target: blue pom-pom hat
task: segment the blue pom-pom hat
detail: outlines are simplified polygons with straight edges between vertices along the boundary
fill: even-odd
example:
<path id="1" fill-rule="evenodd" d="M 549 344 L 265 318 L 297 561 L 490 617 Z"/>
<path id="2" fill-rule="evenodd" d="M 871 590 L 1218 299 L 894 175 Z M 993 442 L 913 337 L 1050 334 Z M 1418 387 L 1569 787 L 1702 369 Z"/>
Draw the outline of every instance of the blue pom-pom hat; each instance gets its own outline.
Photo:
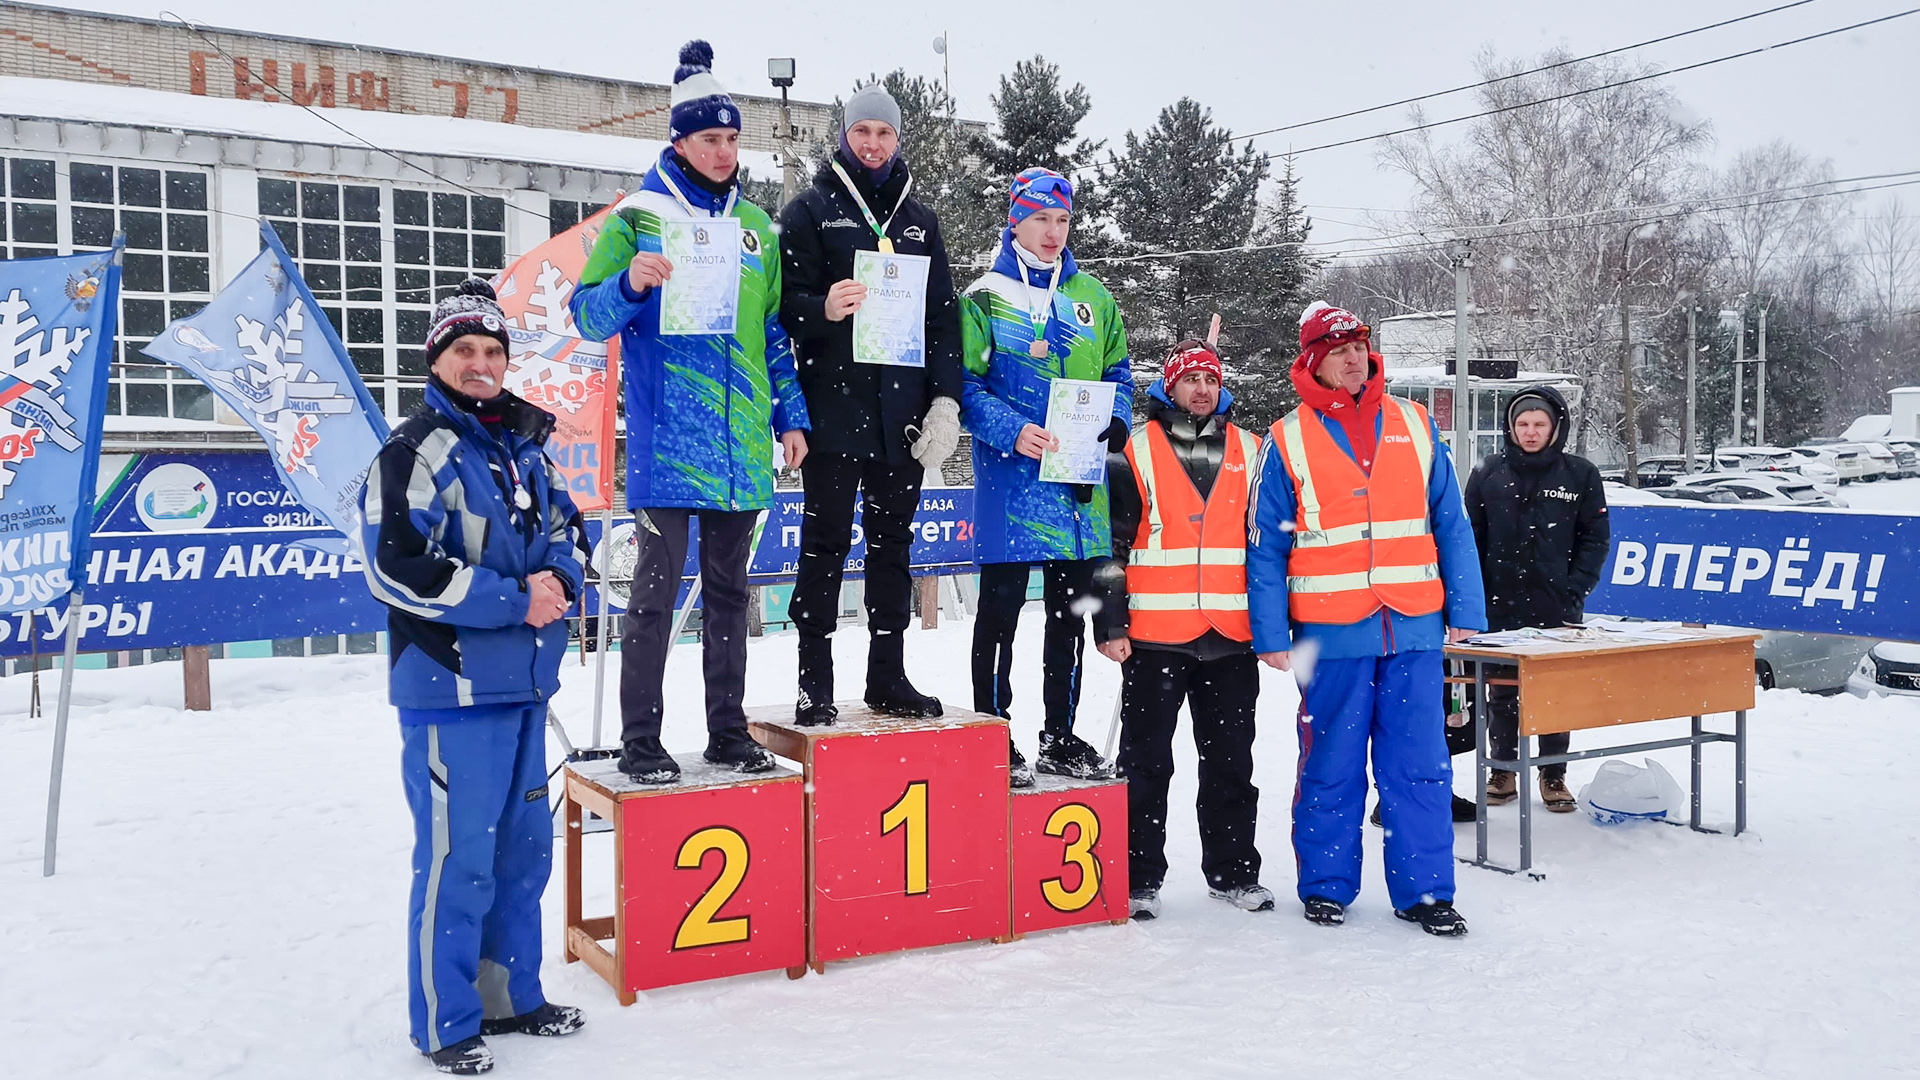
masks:
<path id="1" fill-rule="evenodd" d="M 729 128 L 738 131 L 742 128 L 740 112 L 726 90 L 712 74 L 713 48 L 705 40 L 693 40 L 681 47 L 670 98 L 671 106 L 669 140 L 675 141 L 699 131 L 715 128 Z"/>

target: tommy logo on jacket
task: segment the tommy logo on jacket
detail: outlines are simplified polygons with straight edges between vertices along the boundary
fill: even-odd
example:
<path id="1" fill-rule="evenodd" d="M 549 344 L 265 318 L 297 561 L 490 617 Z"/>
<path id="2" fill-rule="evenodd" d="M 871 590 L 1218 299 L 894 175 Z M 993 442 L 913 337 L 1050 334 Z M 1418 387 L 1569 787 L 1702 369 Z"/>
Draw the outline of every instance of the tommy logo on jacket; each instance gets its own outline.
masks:
<path id="1" fill-rule="evenodd" d="M 1567 502 L 1577 502 L 1580 498 L 1579 494 L 1571 491 L 1559 488 L 1540 490 L 1538 494 L 1544 497 Z"/>

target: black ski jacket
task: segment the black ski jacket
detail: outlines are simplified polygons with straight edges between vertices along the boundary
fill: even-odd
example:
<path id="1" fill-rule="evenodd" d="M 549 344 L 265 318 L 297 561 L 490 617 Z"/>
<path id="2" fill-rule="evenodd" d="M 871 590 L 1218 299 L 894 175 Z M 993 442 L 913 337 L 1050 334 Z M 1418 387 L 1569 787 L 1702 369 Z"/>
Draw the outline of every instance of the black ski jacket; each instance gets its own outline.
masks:
<path id="1" fill-rule="evenodd" d="M 833 283 L 852 278 L 855 250 L 878 251 L 878 238 L 830 165 L 823 165 L 809 188 L 784 207 L 780 215 L 782 266 L 781 321 L 792 341 L 812 429 L 808 437 L 810 451 L 881 460 L 893 466 L 912 465 L 907 426 L 919 426 L 935 395 L 960 400 L 962 376 L 958 309 L 946 249 L 935 214 L 909 195 L 901 202 L 910 173 L 904 157 L 876 192 L 867 169 L 842 163 L 877 221 L 884 224 L 897 253 L 929 256 L 925 368 L 854 363 L 852 346 L 853 316 L 831 323 L 825 316 L 826 295 Z"/>
<path id="2" fill-rule="evenodd" d="M 1609 552 L 1610 530 L 1602 478 L 1593 463 L 1563 450 L 1570 426 L 1567 405 L 1555 389 L 1540 385 L 1521 392 L 1546 399 L 1554 409 L 1554 435 L 1548 446 L 1536 454 L 1525 453 L 1513 439 L 1511 415 L 1503 419 L 1504 451 L 1490 456 L 1472 472 L 1463 495 L 1481 559 L 1490 630 L 1556 626 L 1582 620 L 1585 598 L 1598 583 Z"/>

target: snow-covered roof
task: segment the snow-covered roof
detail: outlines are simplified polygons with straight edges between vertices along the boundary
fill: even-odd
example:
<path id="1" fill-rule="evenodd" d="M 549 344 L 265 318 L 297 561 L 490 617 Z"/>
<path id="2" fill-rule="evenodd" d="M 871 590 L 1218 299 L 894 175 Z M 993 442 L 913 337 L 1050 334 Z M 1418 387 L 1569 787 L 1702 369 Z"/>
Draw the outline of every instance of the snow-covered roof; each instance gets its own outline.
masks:
<path id="1" fill-rule="evenodd" d="M 1869 414 L 1858 417 L 1840 436 L 1844 441 L 1861 441 L 1882 439 L 1888 436 L 1892 427 L 1892 418 L 1890 414 Z"/>
<path id="2" fill-rule="evenodd" d="M 0 116 L 57 121 L 98 123 L 361 149 L 368 143 L 398 153 L 525 163 L 639 174 L 651 166 L 666 144 L 660 141 L 504 124 L 492 121 L 342 109 L 309 109 L 283 104 L 204 97 L 141 88 L 22 77 L 0 77 Z M 766 177 L 778 173 L 774 154 L 742 150 L 740 160 L 753 173 Z"/>

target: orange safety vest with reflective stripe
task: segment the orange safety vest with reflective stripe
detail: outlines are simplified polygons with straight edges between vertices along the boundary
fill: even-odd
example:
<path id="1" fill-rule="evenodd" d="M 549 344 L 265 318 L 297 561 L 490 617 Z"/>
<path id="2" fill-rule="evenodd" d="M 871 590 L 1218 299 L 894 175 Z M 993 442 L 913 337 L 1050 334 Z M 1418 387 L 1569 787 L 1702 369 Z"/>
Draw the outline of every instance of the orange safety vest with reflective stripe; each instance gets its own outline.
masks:
<path id="1" fill-rule="evenodd" d="M 1196 640 L 1212 629 L 1234 641 L 1251 642 L 1246 580 L 1247 512 L 1250 465 L 1257 460 L 1259 438 L 1228 423 L 1222 465 L 1204 501 L 1179 460 L 1161 424 L 1150 420 L 1126 445 L 1125 453 L 1141 494 L 1143 515 L 1129 554 L 1126 574 L 1130 639 L 1176 645 Z"/>
<path id="2" fill-rule="evenodd" d="M 1440 612 L 1445 598 L 1429 516 L 1428 487 L 1435 450 L 1426 411 L 1416 403 L 1386 395 L 1382 400 L 1380 441 L 1371 473 L 1364 472 L 1307 406 L 1299 406 L 1270 429 L 1293 483 L 1297 514 L 1288 563 L 1289 614 L 1295 622 L 1342 625 L 1359 622 L 1385 606 L 1408 617 Z"/>

